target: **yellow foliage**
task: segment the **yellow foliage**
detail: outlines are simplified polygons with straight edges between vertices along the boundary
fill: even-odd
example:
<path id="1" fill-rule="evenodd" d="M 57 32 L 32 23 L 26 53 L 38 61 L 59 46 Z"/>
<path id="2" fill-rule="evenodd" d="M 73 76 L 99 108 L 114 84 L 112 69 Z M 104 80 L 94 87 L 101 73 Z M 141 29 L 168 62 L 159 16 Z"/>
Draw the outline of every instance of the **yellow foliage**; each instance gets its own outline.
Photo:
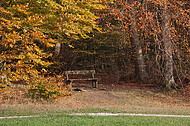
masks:
<path id="1" fill-rule="evenodd" d="M 102 30 L 97 27 L 96 22 L 97 17 L 92 11 L 103 8 L 100 1 L 87 0 L 87 1 L 63 0 L 59 3 L 53 0 L 49 0 L 41 1 L 37 0 L 27 1 L 20 0 L 22 1 L 16 1 L 9 3 L 2 1 L 0 9 L 0 44 L 1 50 L 0 54 L 1 58 L 7 62 L 8 76 L 8 81 L 16 81 L 23 80 L 27 82 L 25 83 L 30 83 L 31 78 L 35 79 L 41 72 L 46 72 L 48 66 L 52 64 L 52 63 L 48 61 L 48 58 L 52 56 L 53 52 L 49 51 L 55 46 L 55 43 L 60 42 L 60 38 L 62 40 L 71 41 L 74 39 L 78 39 L 81 37 L 85 38 L 90 37 L 86 34 L 91 33 L 92 29 Z M 43 88 L 49 92 L 53 92 L 52 89 L 57 90 L 61 90 L 53 85 L 54 83 L 49 84 L 46 79 L 44 81 L 39 78 L 37 79 L 41 81 L 35 82 L 38 84 L 43 83 L 37 86 Z M 60 95 L 65 93 L 58 92 Z M 39 5 L 35 3 L 40 2 Z M 74 48 L 71 44 L 70 47 Z M 48 84 L 44 86 L 47 82 Z M 35 89 L 37 87 L 32 87 Z M 46 94 L 48 92 L 43 92 Z"/>
<path id="2" fill-rule="evenodd" d="M 64 97 L 65 96 L 70 95 L 72 94 L 68 91 L 68 87 L 66 86 L 61 82 L 60 83 L 60 79 L 62 79 L 63 78 L 53 77 L 46 77 L 40 76 L 33 79 L 32 80 L 29 86 L 28 87 L 28 96 L 34 99 L 43 101 L 45 100 L 56 99 L 60 97 Z"/>

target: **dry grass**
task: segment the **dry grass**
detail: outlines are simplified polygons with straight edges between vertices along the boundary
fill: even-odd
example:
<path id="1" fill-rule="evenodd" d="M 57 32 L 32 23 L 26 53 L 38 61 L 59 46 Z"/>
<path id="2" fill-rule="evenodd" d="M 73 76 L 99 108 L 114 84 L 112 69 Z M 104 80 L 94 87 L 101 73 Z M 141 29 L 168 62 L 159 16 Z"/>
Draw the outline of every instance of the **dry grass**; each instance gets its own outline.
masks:
<path id="1" fill-rule="evenodd" d="M 114 84 L 112 85 L 100 85 L 99 88 L 95 89 L 90 88 L 90 86 L 84 86 L 80 85 L 80 87 L 73 87 L 75 88 L 79 88 L 83 90 L 81 92 L 73 91 L 73 95 L 59 99 L 56 103 L 36 102 L 31 102 L 31 99 L 24 98 L 19 95 L 15 98 L 4 100 L 4 102 L 1 101 L 0 108 L 0 116 L 13 115 L 28 115 L 39 114 L 52 113 L 75 112 L 115 112 L 146 113 L 150 113 L 173 114 L 190 114 L 190 101 L 184 97 L 180 95 L 175 92 L 165 93 L 159 89 L 147 87 L 140 87 L 130 86 L 134 84 L 128 84 L 118 85 Z"/>

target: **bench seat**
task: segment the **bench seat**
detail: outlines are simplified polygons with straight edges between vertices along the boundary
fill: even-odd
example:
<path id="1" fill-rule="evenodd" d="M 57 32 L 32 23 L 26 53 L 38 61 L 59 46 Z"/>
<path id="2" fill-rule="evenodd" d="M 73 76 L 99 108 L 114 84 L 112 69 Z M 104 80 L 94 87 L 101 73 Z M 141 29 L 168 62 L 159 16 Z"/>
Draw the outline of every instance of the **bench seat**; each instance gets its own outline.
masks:
<path id="1" fill-rule="evenodd" d="M 97 81 L 99 79 L 97 78 L 87 78 L 83 79 L 81 78 L 79 79 L 69 79 L 67 80 L 74 81 L 80 80 L 91 81 Z"/>
<path id="2" fill-rule="evenodd" d="M 99 78 L 94 78 L 95 70 L 75 70 L 71 71 L 65 71 L 66 79 L 66 81 L 67 85 L 71 85 L 72 87 L 72 82 L 75 81 L 83 81 L 81 80 L 88 81 L 92 81 L 92 87 L 95 88 L 97 87 L 98 79 Z M 92 78 L 79 78 L 69 79 L 69 75 L 71 74 L 74 75 L 75 74 L 79 75 L 84 74 L 82 75 L 87 74 L 93 75 L 92 76 Z"/>

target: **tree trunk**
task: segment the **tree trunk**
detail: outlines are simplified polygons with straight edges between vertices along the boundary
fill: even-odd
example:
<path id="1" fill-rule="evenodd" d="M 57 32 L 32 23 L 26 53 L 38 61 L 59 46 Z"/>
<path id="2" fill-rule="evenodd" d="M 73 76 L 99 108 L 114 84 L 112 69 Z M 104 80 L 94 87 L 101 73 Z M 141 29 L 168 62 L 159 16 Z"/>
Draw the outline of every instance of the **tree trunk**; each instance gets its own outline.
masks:
<path id="1" fill-rule="evenodd" d="M 132 15 L 131 30 L 130 28 L 131 34 L 131 41 L 134 48 L 135 56 L 135 69 L 136 75 L 138 79 L 138 80 L 143 81 L 145 81 L 147 76 L 146 69 L 145 71 L 144 57 L 142 51 L 142 49 L 138 34 L 135 20 L 135 11 L 133 7 L 132 9 Z M 132 0 L 133 3 L 134 0 Z"/>
<path id="2" fill-rule="evenodd" d="M 55 55 L 56 57 L 59 56 L 61 48 L 61 43 L 56 43 L 55 48 Z"/>
<path id="3" fill-rule="evenodd" d="M 169 20 L 167 12 L 167 5 L 165 2 L 164 9 L 164 15 L 163 24 L 164 22 L 163 27 L 163 40 L 165 52 L 165 71 L 164 75 L 165 79 L 165 84 L 166 88 L 171 89 L 172 87 L 176 87 L 175 80 L 174 82 L 173 69 L 173 63 L 172 48 L 172 44 L 171 40 L 170 31 Z"/>

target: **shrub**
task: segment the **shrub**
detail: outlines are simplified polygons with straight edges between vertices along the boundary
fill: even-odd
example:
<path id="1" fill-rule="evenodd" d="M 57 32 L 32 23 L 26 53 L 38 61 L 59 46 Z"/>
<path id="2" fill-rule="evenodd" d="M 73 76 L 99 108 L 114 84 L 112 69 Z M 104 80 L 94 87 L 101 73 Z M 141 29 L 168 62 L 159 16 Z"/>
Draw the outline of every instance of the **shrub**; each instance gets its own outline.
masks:
<path id="1" fill-rule="evenodd" d="M 70 88 L 69 85 L 67 86 L 66 87 L 62 81 L 61 82 L 59 77 L 49 77 L 39 76 L 37 77 L 32 79 L 31 82 L 28 87 L 28 93 L 27 95 L 33 99 L 43 101 L 45 100 L 46 101 L 54 100 L 58 98 L 58 97 L 62 97 L 67 96 L 72 94 L 67 90 Z"/>
<path id="2" fill-rule="evenodd" d="M 0 83 L 0 93 L 4 92 L 6 90 L 7 86 L 8 85 L 4 84 Z"/>

